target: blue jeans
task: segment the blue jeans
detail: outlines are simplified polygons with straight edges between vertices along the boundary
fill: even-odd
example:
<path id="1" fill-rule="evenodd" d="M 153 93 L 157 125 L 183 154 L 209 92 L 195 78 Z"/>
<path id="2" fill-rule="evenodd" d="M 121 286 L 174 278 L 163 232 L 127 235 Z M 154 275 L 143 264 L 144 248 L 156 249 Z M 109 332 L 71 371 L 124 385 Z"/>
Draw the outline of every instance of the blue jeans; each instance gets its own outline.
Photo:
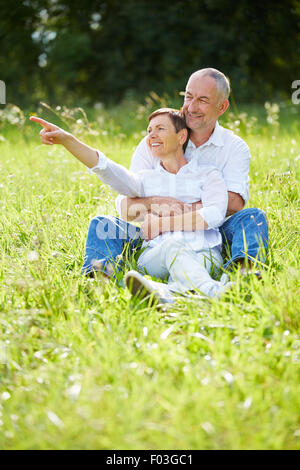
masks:
<path id="1" fill-rule="evenodd" d="M 91 274 L 95 271 L 99 270 L 108 275 L 112 275 L 111 265 L 114 267 L 115 274 L 120 271 L 122 264 L 120 260 L 124 245 L 130 241 L 131 247 L 136 247 L 140 239 L 140 229 L 124 220 L 111 216 L 99 216 L 92 219 L 89 227 L 85 251 L 84 263 L 82 269 L 82 274 Z M 229 268 L 234 261 L 246 258 L 263 262 L 268 248 L 268 227 L 266 217 L 263 211 L 255 208 L 249 208 L 238 212 L 225 221 L 220 228 L 224 246 L 227 246 L 231 252 L 229 260 L 225 263 L 224 268 Z"/>
<path id="2" fill-rule="evenodd" d="M 224 270 L 228 268 L 237 260 L 247 258 L 252 261 L 256 260 L 263 263 L 265 260 L 268 249 L 268 226 L 265 214 L 262 210 L 255 208 L 248 208 L 238 212 L 225 221 L 220 228 L 221 236 L 222 234 L 223 247 L 229 248 L 229 259 L 223 266 Z"/>
<path id="3" fill-rule="evenodd" d="M 88 232 L 85 250 L 84 263 L 82 269 L 82 274 L 91 274 L 95 271 L 99 270 L 110 276 L 120 271 L 122 267 L 121 256 L 125 243 L 129 243 L 132 248 L 136 247 L 140 239 L 140 229 L 132 224 L 128 223 L 124 220 L 111 216 L 97 216 L 91 220 Z M 111 266 L 113 266 L 113 274 Z"/>

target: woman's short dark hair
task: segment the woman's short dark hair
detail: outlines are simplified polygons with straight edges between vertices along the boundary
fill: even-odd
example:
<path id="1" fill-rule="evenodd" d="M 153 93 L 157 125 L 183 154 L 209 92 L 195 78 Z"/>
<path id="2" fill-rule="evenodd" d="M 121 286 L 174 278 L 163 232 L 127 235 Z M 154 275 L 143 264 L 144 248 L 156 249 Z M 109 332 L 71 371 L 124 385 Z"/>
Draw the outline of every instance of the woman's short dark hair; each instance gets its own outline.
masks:
<path id="1" fill-rule="evenodd" d="M 176 109 L 170 108 L 160 108 L 151 113 L 149 117 L 148 118 L 149 123 L 154 117 L 165 114 L 169 116 L 170 119 L 174 126 L 176 133 L 183 129 L 187 129 L 188 133 L 188 135 L 186 141 L 183 146 L 183 150 L 185 151 L 189 138 L 189 129 L 186 124 L 186 122 L 184 116 L 181 111 Z"/>

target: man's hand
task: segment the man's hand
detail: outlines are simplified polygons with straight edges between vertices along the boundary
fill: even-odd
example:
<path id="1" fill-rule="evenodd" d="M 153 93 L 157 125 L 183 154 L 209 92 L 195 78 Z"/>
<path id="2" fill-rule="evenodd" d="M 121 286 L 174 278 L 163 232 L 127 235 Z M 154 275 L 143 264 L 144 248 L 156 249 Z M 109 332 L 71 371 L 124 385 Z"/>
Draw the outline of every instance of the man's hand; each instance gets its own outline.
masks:
<path id="1" fill-rule="evenodd" d="M 160 217 L 157 216 L 153 214 L 150 214 L 146 215 L 144 220 L 141 225 L 142 238 L 146 239 L 148 241 L 156 237 L 160 234 Z"/>
<path id="2" fill-rule="evenodd" d="M 137 220 L 135 221 L 141 220 L 148 213 L 152 213 L 155 215 L 162 217 L 167 217 L 179 215 L 190 211 L 194 211 L 202 207 L 201 201 L 191 204 L 184 203 L 172 197 L 168 197 L 152 196 L 153 197 L 139 198 L 123 198 L 121 205 L 121 217 L 129 221 Z"/>
<path id="3" fill-rule="evenodd" d="M 30 120 L 39 124 L 44 128 L 40 131 L 41 140 L 43 144 L 51 145 L 54 144 L 64 144 L 67 139 L 69 135 L 70 134 L 64 131 L 64 130 L 53 124 L 40 118 L 31 115 Z"/>
<path id="4" fill-rule="evenodd" d="M 151 213 L 160 217 L 166 217 L 179 215 L 185 212 L 192 210 L 192 205 L 184 203 L 183 202 L 171 197 L 161 197 L 157 196 L 152 198 L 150 209 Z"/>

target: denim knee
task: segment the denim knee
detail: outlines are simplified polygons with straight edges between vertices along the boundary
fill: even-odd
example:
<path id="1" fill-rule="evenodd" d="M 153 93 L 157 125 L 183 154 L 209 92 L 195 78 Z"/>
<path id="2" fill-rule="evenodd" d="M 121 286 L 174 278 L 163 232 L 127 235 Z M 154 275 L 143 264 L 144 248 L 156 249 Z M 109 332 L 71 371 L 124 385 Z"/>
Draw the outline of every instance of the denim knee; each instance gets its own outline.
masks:
<path id="1" fill-rule="evenodd" d="M 265 211 L 262 210 L 257 208 L 248 208 L 250 209 L 245 209 L 245 213 L 247 211 L 246 215 L 251 217 L 250 218 L 255 225 L 256 230 L 263 243 L 265 248 L 267 248 L 268 244 L 268 223 Z M 259 240 L 256 241 L 259 242 Z"/>
<path id="2" fill-rule="evenodd" d="M 251 218 L 258 219 L 264 221 L 267 225 L 267 221 L 266 212 L 261 209 L 257 208 L 247 208 L 239 212 L 242 214 L 243 212 L 245 216 L 249 216 L 249 214 Z"/>
<path id="3" fill-rule="evenodd" d="M 245 258 L 256 259 L 260 261 L 264 261 L 268 246 L 268 226 L 265 212 L 257 208 L 247 208 L 235 214 L 225 222 L 226 226 L 224 231 L 226 236 L 226 231 L 230 235 L 231 253 L 231 257 L 224 267 L 227 267 L 236 260 Z"/>

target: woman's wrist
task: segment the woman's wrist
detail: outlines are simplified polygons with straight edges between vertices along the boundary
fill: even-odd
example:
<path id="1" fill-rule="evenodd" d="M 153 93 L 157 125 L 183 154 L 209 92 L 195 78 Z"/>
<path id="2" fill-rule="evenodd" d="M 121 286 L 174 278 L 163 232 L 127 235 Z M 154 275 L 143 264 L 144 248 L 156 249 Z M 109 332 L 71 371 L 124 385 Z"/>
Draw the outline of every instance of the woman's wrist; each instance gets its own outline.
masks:
<path id="1" fill-rule="evenodd" d="M 72 145 L 77 140 L 71 133 L 64 131 L 64 134 L 62 143 L 67 149 L 67 146 Z"/>

